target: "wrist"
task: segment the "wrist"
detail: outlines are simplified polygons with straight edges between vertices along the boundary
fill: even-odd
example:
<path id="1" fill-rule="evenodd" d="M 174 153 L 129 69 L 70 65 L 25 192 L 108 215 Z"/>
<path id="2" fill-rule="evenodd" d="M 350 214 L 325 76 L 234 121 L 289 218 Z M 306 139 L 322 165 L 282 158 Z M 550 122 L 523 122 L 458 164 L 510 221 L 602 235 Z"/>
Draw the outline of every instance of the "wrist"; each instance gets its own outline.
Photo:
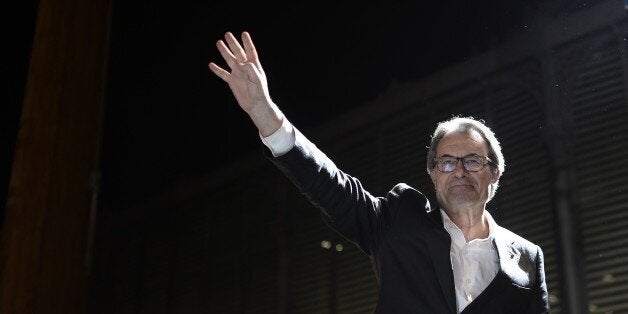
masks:
<path id="1" fill-rule="evenodd" d="M 254 106 L 247 112 L 250 117 L 258 129 L 259 133 L 263 136 L 268 136 L 272 134 L 281 127 L 284 117 L 282 113 L 274 103 L 270 102 L 261 102 Z"/>

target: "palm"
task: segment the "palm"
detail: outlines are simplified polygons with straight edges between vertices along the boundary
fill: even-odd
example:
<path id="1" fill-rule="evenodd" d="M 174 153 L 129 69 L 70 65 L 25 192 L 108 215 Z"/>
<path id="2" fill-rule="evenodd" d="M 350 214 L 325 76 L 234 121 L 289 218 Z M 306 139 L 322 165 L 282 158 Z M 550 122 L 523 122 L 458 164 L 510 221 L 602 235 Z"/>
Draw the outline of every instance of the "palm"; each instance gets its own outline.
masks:
<path id="1" fill-rule="evenodd" d="M 248 33 L 244 32 L 242 36 L 243 47 L 230 32 L 225 35 L 226 44 L 221 40 L 217 41 L 217 46 L 223 58 L 231 70 L 231 72 L 226 71 L 214 63 L 209 64 L 210 69 L 218 76 L 227 82 L 238 103 L 243 110 L 248 112 L 257 104 L 264 102 L 270 102 L 266 78 L 258 58 L 256 50 Z"/>

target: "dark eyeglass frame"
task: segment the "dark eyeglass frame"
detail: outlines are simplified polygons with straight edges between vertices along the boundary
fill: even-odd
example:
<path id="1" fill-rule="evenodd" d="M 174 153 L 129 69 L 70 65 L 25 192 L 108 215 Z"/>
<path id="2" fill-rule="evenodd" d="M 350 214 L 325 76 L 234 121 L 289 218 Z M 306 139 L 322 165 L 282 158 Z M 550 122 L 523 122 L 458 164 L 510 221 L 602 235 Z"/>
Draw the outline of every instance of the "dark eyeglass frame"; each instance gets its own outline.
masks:
<path id="1" fill-rule="evenodd" d="M 454 172 L 459 162 L 463 161 L 462 162 L 463 169 L 468 172 L 476 172 L 480 171 L 485 168 L 488 163 L 488 165 L 497 166 L 487 156 L 473 155 L 467 155 L 469 156 L 459 157 L 447 156 L 439 157 L 434 159 L 435 166 L 440 172 L 445 173 L 449 173 Z M 445 161 L 451 161 L 455 160 L 455 162 L 451 170 L 443 168 Z M 477 162 L 475 161 L 479 161 L 480 166 L 476 170 L 471 162 Z"/>

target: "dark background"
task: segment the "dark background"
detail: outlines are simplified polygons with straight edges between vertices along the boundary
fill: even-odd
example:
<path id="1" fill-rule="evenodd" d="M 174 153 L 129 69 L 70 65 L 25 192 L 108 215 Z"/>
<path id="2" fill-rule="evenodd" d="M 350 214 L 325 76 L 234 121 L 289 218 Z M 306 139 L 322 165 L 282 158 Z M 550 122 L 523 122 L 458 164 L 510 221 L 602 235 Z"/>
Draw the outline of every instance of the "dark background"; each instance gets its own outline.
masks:
<path id="1" fill-rule="evenodd" d="M 103 149 L 103 207 L 107 210 L 121 210 L 170 187 L 177 182 L 193 179 L 247 154 L 259 152 L 259 139 L 253 125 L 237 105 L 225 83 L 207 70 L 207 62 L 212 61 L 224 64 L 214 44 L 229 30 L 238 35 L 245 29 L 252 35 L 268 78 L 271 96 L 293 123 L 304 130 L 376 97 L 394 83 L 415 80 L 451 64 L 458 63 L 499 43 L 511 32 L 525 30 L 526 17 L 537 8 L 534 1 L 491 1 L 477 2 L 417 1 L 393 3 L 256 3 L 242 6 L 212 2 L 180 4 L 137 2 L 115 2 L 113 18 Z"/>
<path id="2" fill-rule="evenodd" d="M 304 130 L 375 98 L 392 84 L 419 79 L 449 65 L 461 62 L 500 43 L 511 33 L 525 31 L 532 16 L 543 10 L 552 11 L 548 6 L 561 6 L 561 1 L 540 8 L 539 1 L 491 1 L 476 2 L 437 1 L 317 3 L 307 2 L 264 3 L 254 2 L 244 4 L 211 2 L 174 3 L 158 1 L 114 1 L 102 150 L 102 209 L 107 210 L 123 210 L 171 187 L 177 183 L 204 175 L 244 155 L 259 152 L 259 141 L 256 131 L 246 115 L 238 108 L 227 86 L 207 69 L 207 63 L 212 60 L 224 65 L 214 43 L 228 30 L 238 35 L 245 29 L 252 34 L 269 81 L 271 96 L 293 123 Z M 1 111 L 2 140 L 0 215 L 4 212 L 7 190 L 37 11 L 38 1 L 23 1 L 12 11 L 17 18 L 8 34 L 11 55 L 2 65 L 11 76 L 7 101 Z"/>
<path id="3" fill-rule="evenodd" d="M 5 57 L 0 63 L 5 88 L 4 100 L 0 105 L 0 226 L 2 226 L 7 197 L 7 191 L 10 178 L 11 168 L 19 121 L 27 77 L 31 46 L 34 34 L 38 5 L 38 1 L 27 0 L 14 3 L 10 7 L 11 18 L 3 19 L 2 24 L 5 46 L 3 50 Z"/>
<path id="4" fill-rule="evenodd" d="M 206 69 L 209 60 L 223 64 L 214 44 L 227 31 L 251 31 L 269 80 L 271 95 L 293 123 L 304 131 L 367 103 L 396 84 L 419 80 L 439 70 L 464 61 L 498 46 L 515 34 L 524 33 L 541 19 L 551 19 L 582 6 L 591 5 L 592 1 L 493 1 L 462 3 L 433 1 L 390 3 L 288 3 L 282 4 L 264 3 L 248 4 L 204 2 L 171 3 L 147 1 L 114 1 L 111 29 L 102 147 L 101 213 L 126 211 L 186 181 L 206 176 L 228 164 L 239 166 L 241 157 L 254 154 L 262 158 L 259 149 L 261 145 L 256 131 L 246 115 L 239 109 L 226 85 Z M 37 1 L 27 1 L 11 12 L 16 22 L 6 27 L 11 56 L 3 62 L 3 73 L 10 77 L 9 92 L 0 112 L 2 131 L 0 170 L 0 217 L 4 216 L 4 208 L 20 113 L 37 10 Z M 160 244 L 168 254 L 180 252 L 168 243 L 185 243 L 186 238 L 176 231 L 164 232 L 165 228 L 135 228 L 138 223 L 128 225 L 129 233 L 118 233 L 121 228 L 102 233 L 111 245 L 112 259 L 99 259 L 104 265 L 115 259 L 143 262 L 118 265 L 117 274 L 136 274 L 133 265 L 158 265 L 142 255 Z M 183 216 L 172 210 L 172 216 L 141 216 L 170 223 L 170 218 Z M 208 233 L 211 239 L 223 239 L 220 227 Z M 265 197 L 245 199 L 244 205 L 269 199 Z M 224 222 L 225 234 L 231 235 L 233 226 Z M 129 234 L 143 240 L 127 244 Z M 166 237 L 167 241 L 152 241 L 156 234 Z M 599 225 L 615 223 L 609 215 Z M 181 231 L 194 225 L 180 223 Z M 112 273 L 104 266 L 103 276 L 107 277 Z M 255 229 L 251 228 L 246 234 L 258 236 Z M 587 242 L 590 249 L 598 246 L 596 242 Z M 589 225 L 590 234 L 601 233 Z M 600 192 L 595 196 L 601 199 L 607 195 Z M 590 193 L 590 184 L 581 190 Z M 618 257 L 613 262 L 626 264 Z M 626 247 L 617 239 L 617 247 Z M 227 267 L 241 267 L 228 262 Z M 240 231 L 249 227 L 243 223 Z"/>

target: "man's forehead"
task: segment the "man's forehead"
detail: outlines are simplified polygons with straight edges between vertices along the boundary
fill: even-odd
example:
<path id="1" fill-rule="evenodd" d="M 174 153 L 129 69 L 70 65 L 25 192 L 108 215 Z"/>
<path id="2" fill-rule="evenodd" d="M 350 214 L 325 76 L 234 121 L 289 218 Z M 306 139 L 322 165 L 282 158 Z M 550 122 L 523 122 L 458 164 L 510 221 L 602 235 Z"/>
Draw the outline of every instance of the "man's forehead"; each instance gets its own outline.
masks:
<path id="1" fill-rule="evenodd" d="M 466 150 L 465 155 L 477 154 L 484 155 L 488 152 L 488 144 L 480 134 L 480 133 L 474 130 L 467 130 L 465 131 L 453 131 L 446 134 L 439 143 L 437 149 L 437 155 L 445 154 L 452 150 Z M 453 152 L 458 154 L 461 152 Z"/>

